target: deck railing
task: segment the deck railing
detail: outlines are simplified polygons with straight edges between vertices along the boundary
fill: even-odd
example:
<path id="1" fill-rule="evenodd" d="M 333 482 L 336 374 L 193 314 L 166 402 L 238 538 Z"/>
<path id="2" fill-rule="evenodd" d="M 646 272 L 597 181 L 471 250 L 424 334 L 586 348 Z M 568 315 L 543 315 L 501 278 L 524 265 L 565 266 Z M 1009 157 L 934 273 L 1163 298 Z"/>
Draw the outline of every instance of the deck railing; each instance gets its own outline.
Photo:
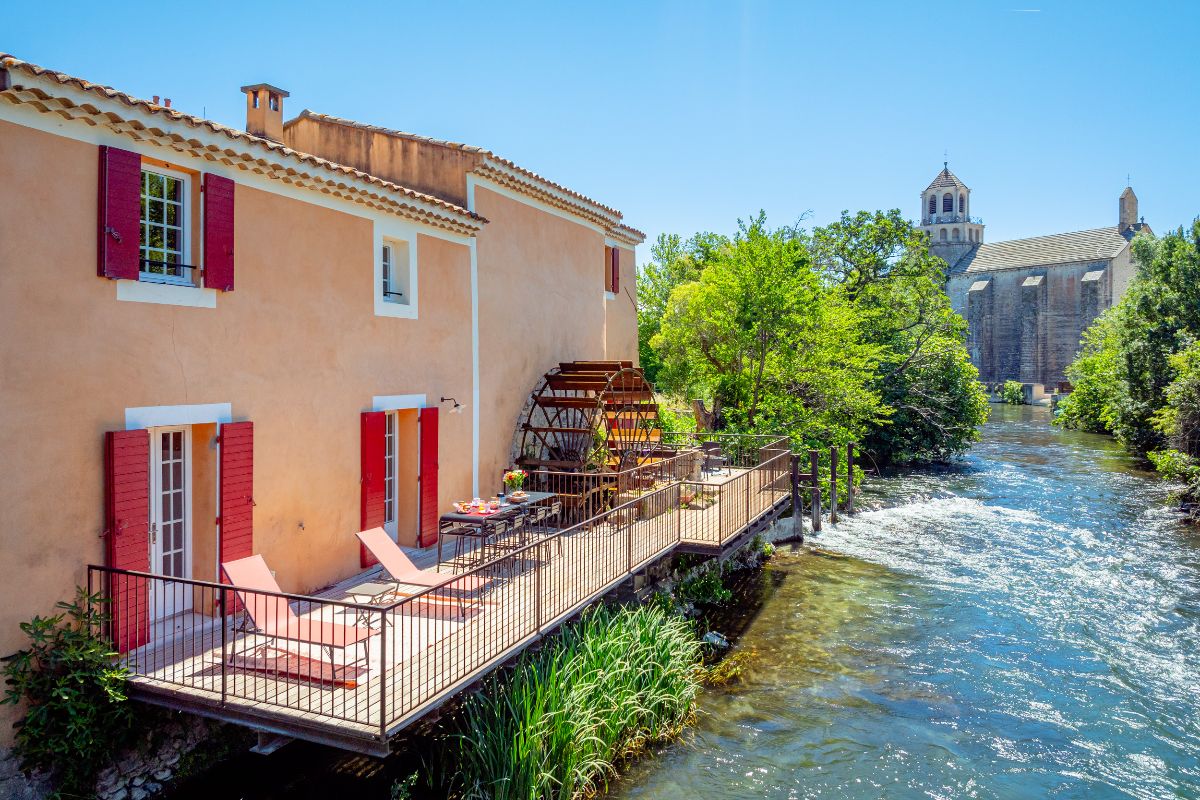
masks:
<path id="1" fill-rule="evenodd" d="M 709 474 L 705 467 L 715 463 L 722 468 L 751 469 L 779 454 L 790 452 L 790 439 L 775 435 L 675 432 L 665 432 L 656 453 L 642 464 L 617 472 L 572 472 L 541 469 L 529 472 L 528 489 L 556 493 L 562 501 L 565 521 L 572 524 L 590 518 L 646 492 L 676 481 L 703 482 L 716 476 Z M 710 459 L 703 450 L 705 443 L 714 443 L 719 459 Z"/>
<path id="2" fill-rule="evenodd" d="M 185 708 L 222 709 L 217 715 L 284 729 L 309 731 L 306 737 L 335 744 L 353 740 L 383 753 L 388 738 L 414 718 L 422 714 L 684 542 L 720 547 L 787 496 L 791 455 L 761 446 L 752 449 L 766 458 L 721 483 L 677 479 L 563 529 L 544 529 L 503 555 L 462 573 L 446 573 L 447 583 L 432 588 L 398 586 L 406 595 L 381 605 L 250 589 L 95 566 L 89 567 L 89 589 L 108 599 L 111 618 L 103 632 L 131 673 L 156 700 Z"/>
<path id="3" fill-rule="evenodd" d="M 574 472 L 540 469 L 529 471 L 526 486 L 531 490 L 555 493 L 563 503 L 564 522 L 574 524 L 596 516 L 641 494 L 670 483 L 691 479 L 699 479 L 703 460 L 703 455 L 693 448 L 662 447 L 642 464 L 619 471 Z"/>

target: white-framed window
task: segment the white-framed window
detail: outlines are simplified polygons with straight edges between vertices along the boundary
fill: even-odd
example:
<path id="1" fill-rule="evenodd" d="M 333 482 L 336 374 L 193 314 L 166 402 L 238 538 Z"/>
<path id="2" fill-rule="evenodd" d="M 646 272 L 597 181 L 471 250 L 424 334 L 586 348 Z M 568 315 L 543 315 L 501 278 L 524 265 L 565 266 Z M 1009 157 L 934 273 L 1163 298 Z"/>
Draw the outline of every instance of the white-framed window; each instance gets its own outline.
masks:
<path id="1" fill-rule="evenodd" d="M 409 260 L 410 258 L 408 242 L 385 239 L 381 248 L 381 284 L 380 291 L 385 302 L 407 305 L 410 300 Z"/>
<path id="2" fill-rule="evenodd" d="M 141 177 L 140 220 L 140 279 L 151 282 L 176 284 L 194 286 L 193 269 L 189 264 L 189 178 L 184 174 L 159 167 L 142 167 Z"/>
<path id="3" fill-rule="evenodd" d="M 385 528 L 394 536 L 396 517 L 397 493 L 397 460 L 396 456 L 397 436 L 397 413 L 388 411 L 385 416 L 385 446 L 384 450 L 385 466 L 385 512 L 384 516 Z"/>
<path id="4" fill-rule="evenodd" d="M 376 222 L 375 235 L 374 296 L 374 310 L 376 315 L 412 319 L 417 319 L 417 282 L 418 266 L 416 230 L 405 225 L 395 224 L 383 225 Z"/>

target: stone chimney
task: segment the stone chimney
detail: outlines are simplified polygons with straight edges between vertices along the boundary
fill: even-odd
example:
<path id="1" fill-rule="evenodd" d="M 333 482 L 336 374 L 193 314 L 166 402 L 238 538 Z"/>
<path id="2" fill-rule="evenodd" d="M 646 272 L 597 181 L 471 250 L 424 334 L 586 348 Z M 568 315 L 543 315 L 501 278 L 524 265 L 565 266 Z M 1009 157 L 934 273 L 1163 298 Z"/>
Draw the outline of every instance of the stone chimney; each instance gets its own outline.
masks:
<path id="1" fill-rule="evenodd" d="M 246 132 L 281 143 L 283 139 L 283 99 L 289 96 L 288 92 L 265 83 L 240 87 L 247 96 L 246 119 Z"/>
<path id="2" fill-rule="evenodd" d="M 1119 198 L 1119 217 L 1118 226 L 1119 232 L 1123 235 L 1135 230 L 1138 224 L 1138 200 L 1132 188 L 1127 186 Z"/>

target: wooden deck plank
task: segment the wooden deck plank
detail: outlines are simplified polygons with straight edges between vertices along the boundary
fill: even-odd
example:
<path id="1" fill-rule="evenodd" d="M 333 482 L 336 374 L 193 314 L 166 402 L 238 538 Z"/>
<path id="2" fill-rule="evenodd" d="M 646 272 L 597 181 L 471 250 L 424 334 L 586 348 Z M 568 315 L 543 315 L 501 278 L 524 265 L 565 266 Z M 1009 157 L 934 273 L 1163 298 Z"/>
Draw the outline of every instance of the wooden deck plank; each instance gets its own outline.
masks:
<path id="1" fill-rule="evenodd" d="M 550 627 L 571 616 L 627 579 L 631 567 L 639 569 L 670 553 L 679 542 L 720 548 L 790 493 L 767 485 L 771 478 L 760 471 L 734 470 L 709 484 L 722 500 L 702 510 L 669 510 L 657 517 L 634 519 L 632 514 L 562 536 L 535 552 L 542 557 L 539 568 L 530 557 L 509 575 L 502 576 L 484 599 L 493 604 L 461 621 L 417 614 L 390 613 L 385 654 L 379 652 L 380 637 L 373 637 L 367 660 L 370 670 L 356 687 L 335 686 L 235 669 L 226 670 L 224 703 L 244 717 L 258 715 L 278 726 L 290 720 L 298 726 L 336 730 L 338 736 L 373 741 L 383 732 L 390 734 L 474 681 Z M 135 661 L 133 683 L 138 692 L 168 696 L 176 706 L 222 703 L 221 626 L 214 618 L 195 615 L 182 636 L 148 645 L 129 655 Z M 349 577 L 318 592 L 315 597 L 344 601 L 350 587 L 379 576 L 379 567 Z M 227 651 L 268 643 L 265 637 L 237 634 L 226 620 Z M 418 567 L 432 568 L 437 548 L 405 549 Z M 324 607 L 322 617 L 352 624 L 354 611 Z"/>

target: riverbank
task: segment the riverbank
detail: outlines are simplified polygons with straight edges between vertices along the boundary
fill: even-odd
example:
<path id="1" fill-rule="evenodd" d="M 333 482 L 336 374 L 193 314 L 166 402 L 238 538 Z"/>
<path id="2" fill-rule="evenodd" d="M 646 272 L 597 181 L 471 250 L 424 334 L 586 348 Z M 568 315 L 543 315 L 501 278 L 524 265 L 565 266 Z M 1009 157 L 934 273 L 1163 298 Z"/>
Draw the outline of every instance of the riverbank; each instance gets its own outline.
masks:
<path id="1" fill-rule="evenodd" d="M 1200 702 L 1193 687 L 1200 683 L 1200 539 L 1168 506 L 1169 488 L 1136 466 L 1109 438 L 1055 429 L 1044 408 L 995 406 L 982 440 L 959 466 L 915 471 L 870 481 L 859 498 L 864 512 L 827 528 L 798 549 L 782 549 L 761 579 L 762 604 L 736 645 L 754 653 L 737 684 L 701 695 L 697 726 L 683 741 L 637 763 L 611 794 L 614 798 L 870 797 L 1200 797 Z"/>

